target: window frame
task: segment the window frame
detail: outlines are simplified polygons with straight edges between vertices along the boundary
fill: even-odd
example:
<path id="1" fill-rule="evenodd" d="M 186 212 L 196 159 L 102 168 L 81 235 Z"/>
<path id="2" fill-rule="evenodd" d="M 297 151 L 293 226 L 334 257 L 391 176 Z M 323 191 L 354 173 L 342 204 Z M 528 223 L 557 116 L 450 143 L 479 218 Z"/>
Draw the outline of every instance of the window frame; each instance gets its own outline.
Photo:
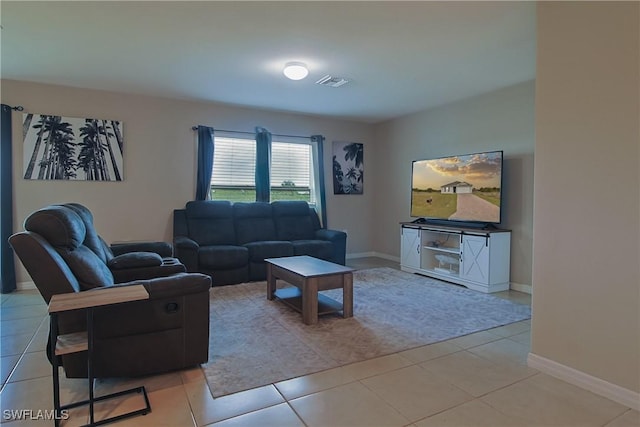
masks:
<path id="1" fill-rule="evenodd" d="M 211 177 L 209 194 L 211 200 L 229 200 L 233 202 L 255 202 L 255 191 L 256 187 L 255 178 L 255 168 L 258 161 L 256 151 L 254 151 L 253 168 L 252 174 L 253 178 L 253 185 L 239 185 L 214 183 L 214 178 L 216 174 L 216 151 L 216 145 L 220 139 L 239 140 L 253 143 L 255 148 L 256 143 L 255 138 L 251 138 L 249 132 L 240 136 L 236 133 L 220 131 L 214 133 L 214 147 L 212 177 Z M 320 187 L 321 183 L 319 173 L 319 162 L 323 160 L 318 158 L 318 152 L 317 145 L 311 138 L 303 137 L 290 137 L 272 136 L 270 162 L 270 182 L 269 201 L 274 201 L 273 194 L 274 188 L 279 188 L 278 184 L 274 184 L 272 171 L 273 165 L 273 144 L 287 144 L 304 145 L 309 146 L 309 171 L 308 176 L 309 184 L 308 188 L 309 194 L 309 200 L 306 200 L 310 206 L 317 209 L 320 202 Z M 237 198 L 215 198 L 215 190 L 223 190 L 228 189 L 241 189 L 254 193 L 253 199 Z M 275 198 L 275 200 L 296 200 L 294 199 L 285 199 Z"/>

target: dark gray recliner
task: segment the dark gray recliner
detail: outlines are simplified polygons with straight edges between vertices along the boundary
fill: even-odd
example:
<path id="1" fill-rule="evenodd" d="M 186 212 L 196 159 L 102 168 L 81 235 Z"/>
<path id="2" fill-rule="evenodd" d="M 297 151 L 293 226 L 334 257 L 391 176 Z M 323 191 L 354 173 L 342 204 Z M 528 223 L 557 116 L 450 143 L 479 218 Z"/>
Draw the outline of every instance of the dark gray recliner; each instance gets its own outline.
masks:
<path id="1" fill-rule="evenodd" d="M 85 223 L 73 209 L 67 206 L 54 205 L 43 208 L 31 214 L 24 222 L 25 231 L 14 234 L 9 239 L 10 244 L 30 275 L 45 301 L 49 303 L 52 295 L 74 292 L 99 292 L 102 288 L 142 284 L 150 295 L 148 300 L 94 309 L 94 371 L 96 377 L 124 377 L 154 374 L 193 366 L 207 361 L 209 344 L 209 303 L 210 277 L 202 274 L 177 273 L 162 277 L 137 280 L 132 282 L 116 284 L 113 275 L 105 262 L 85 244 L 87 233 Z M 60 334 L 85 331 L 86 317 L 83 311 L 60 313 L 58 322 Z M 61 356 L 61 361 L 67 377 L 86 377 L 86 352 Z"/>
<path id="2" fill-rule="evenodd" d="M 107 266 L 113 275 L 115 283 L 121 283 L 136 280 L 147 279 L 166 276 L 177 273 L 186 272 L 186 268 L 177 259 L 172 256 L 172 245 L 165 242 L 141 242 L 121 244 L 109 246 L 98 234 L 93 225 L 93 215 L 89 209 L 79 203 L 66 203 L 60 205 L 71 209 L 80 217 L 85 226 L 85 238 L 83 244 L 93 251 Z"/>

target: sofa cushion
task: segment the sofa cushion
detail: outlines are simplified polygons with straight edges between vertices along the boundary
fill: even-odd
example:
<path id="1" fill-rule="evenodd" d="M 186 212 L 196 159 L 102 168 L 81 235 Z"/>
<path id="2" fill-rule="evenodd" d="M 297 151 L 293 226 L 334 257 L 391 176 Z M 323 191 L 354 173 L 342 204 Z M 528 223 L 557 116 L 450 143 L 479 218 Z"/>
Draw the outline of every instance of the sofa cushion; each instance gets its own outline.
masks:
<path id="1" fill-rule="evenodd" d="M 230 202 L 226 201 L 191 201 L 186 204 L 186 213 L 190 237 L 202 246 L 213 245 L 234 245 L 236 241 L 232 206 Z"/>
<path id="2" fill-rule="evenodd" d="M 209 246 L 201 247 L 198 252 L 199 266 L 204 269 L 231 269 L 246 266 L 248 262 L 248 249 L 242 246 L 220 245 L 213 246 Z"/>
<path id="3" fill-rule="evenodd" d="M 303 201 L 277 201 L 272 203 L 273 214 L 276 226 L 277 240 L 310 240 L 314 238 L 315 230 L 311 216 L 311 211 L 307 202 Z"/>
<path id="4" fill-rule="evenodd" d="M 306 255 L 326 260 L 331 260 L 333 255 L 333 246 L 331 242 L 319 240 L 299 240 L 291 242 L 296 256 L 301 255 Z"/>
<path id="5" fill-rule="evenodd" d="M 294 256 L 294 249 L 292 243 L 287 241 L 263 241 L 259 242 L 253 242 L 243 245 L 249 250 L 249 260 L 253 262 L 263 262 L 265 258 L 273 258 L 290 256 Z"/>
<path id="6" fill-rule="evenodd" d="M 275 223 L 273 219 L 272 209 L 270 203 L 258 202 L 253 203 L 234 203 L 233 207 L 233 211 L 235 222 L 237 243 L 241 245 L 249 242 L 270 241 L 277 240 L 276 235 Z"/>

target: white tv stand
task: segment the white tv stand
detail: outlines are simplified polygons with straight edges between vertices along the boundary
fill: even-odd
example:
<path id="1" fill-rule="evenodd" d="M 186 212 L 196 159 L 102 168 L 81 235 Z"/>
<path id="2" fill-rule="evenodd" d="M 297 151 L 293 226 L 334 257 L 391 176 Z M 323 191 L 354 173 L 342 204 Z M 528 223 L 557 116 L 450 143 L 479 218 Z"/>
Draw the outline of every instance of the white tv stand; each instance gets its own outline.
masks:
<path id="1" fill-rule="evenodd" d="M 487 293 L 509 290 L 510 251 L 510 230 L 484 229 L 434 225 L 423 223 L 402 222 L 401 227 L 401 270 L 424 275 L 465 286 L 470 289 Z"/>

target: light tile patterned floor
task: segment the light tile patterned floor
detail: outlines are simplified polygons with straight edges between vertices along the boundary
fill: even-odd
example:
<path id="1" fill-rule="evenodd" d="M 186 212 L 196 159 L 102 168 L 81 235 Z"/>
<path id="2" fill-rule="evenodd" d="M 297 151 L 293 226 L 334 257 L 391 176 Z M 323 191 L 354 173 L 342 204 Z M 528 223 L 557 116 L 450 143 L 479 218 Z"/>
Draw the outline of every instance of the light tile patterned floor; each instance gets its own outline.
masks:
<path id="1" fill-rule="evenodd" d="M 141 384 L 146 386 L 152 406 L 151 414 L 121 421 L 114 426 L 210 426 L 223 427 L 256 426 L 300 427 L 395 426 L 429 427 L 436 426 L 577 426 L 640 427 L 640 416 L 638 412 L 527 367 L 526 357 L 529 350 L 530 322 L 524 321 L 510 325 L 326 371 L 215 399 L 211 395 L 201 370 L 197 368 L 144 378 L 100 380 L 96 384 L 96 392 L 100 394 Z M 12 427 L 53 424 L 46 420 L 8 420 L 11 410 L 31 409 L 33 415 L 52 408 L 51 373 L 44 351 L 48 326 L 45 306 L 37 291 L 22 291 L 0 296 L 0 361 L 2 422 Z M 103 403 L 96 408 L 97 419 L 130 410 L 142 404 L 138 395 L 115 402 Z M 82 399 L 86 394 L 86 381 L 63 379 L 62 399 Z M 379 258 L 349 259 L 348 264 L 355 268 L 398 267 L 397 263 Z M 78 426 L 88 421 L 86 408 L 73 409 L 64 426 Z M 495 295 L 522 303 L 530 303 L 529 295 L 508 290 Z"/>

